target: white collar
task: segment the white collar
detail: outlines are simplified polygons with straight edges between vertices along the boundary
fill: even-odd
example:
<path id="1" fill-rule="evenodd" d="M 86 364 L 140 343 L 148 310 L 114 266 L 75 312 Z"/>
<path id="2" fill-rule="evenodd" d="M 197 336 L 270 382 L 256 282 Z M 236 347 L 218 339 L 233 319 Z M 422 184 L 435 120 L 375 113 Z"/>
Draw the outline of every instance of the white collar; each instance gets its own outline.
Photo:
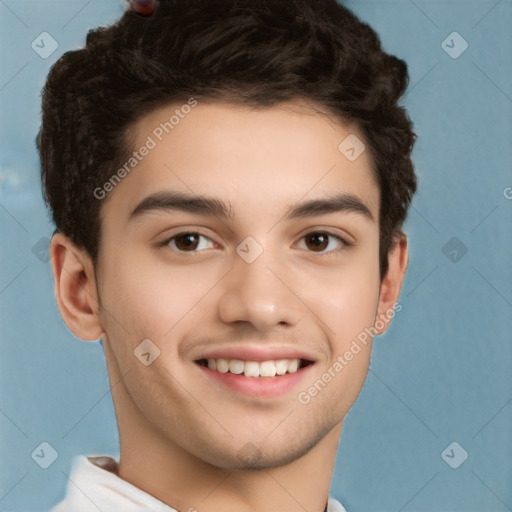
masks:
<path id="1" fill-rule="evenodd" d="M 121 510 L 125 512 L 177 512 L 177 511 L 133 485 L 117 476 L 114 472 L 118 462 L 109 456 L 90 456 L 94 463 L 85 455 L 76 455 L 72 461 L 72 468 L 68 483 L 66 498 L 52 509 L 51 512 L 98 512 L 98 508 L 104 512 L 111 512 Z M 328 498 L 328 512 L 346 512 L 345 508 L 334 498 Z"/>

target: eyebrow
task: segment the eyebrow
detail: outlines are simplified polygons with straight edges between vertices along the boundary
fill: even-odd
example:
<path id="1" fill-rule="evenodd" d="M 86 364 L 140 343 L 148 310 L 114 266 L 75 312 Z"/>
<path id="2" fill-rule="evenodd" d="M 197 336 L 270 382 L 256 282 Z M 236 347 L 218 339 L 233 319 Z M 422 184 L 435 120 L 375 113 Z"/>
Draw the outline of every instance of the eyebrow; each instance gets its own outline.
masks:
<path id="1" fill-rule="evenodd" d="M 151 211 L 181 211 L 199 215 L 203 215 L 227 219 L 235 219 L 235 213 L 231 203 L 226 203 L 217 198 L 172 191 L 161 191 L 148 196 L 141 201 L 129 215 L 129 221 Z M 350 212 L 360 214 L 371 221 L 375 220 L 369 208 L 355 195 L 344 193 L 339 193 L 320 199 L 316 199 L 294 205 L 287 210 L 283 218 L 287 220 L 299 218 L 314 217 L 337 212 Z"/>

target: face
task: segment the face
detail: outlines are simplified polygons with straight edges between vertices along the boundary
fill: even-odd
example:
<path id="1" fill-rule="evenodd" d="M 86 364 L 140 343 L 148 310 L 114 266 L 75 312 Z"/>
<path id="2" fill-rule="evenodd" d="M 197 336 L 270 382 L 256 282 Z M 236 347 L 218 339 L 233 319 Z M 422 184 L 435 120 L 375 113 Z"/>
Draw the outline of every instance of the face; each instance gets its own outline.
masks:
<path id="1" fill-rule="evenodd" d="M 136 124 L 137 149 L 145 145 L 151 147 L 102 205 L 102 230 L 97 279 L 104 344 L 112 382 L 118 382 L 113 391 L 121 438 L 131 422 L 130 415 L 145 418 L 147 428 L 167 443 L 219 467 L 272 467 L 299 458 L 341 423 L 364 383 L 370 361 L 371 339 L 347 356 L 359 334 L 375 324 L 379 295 L 379 191 L 368 150 L 351 162 L 337 147 L 355 128 L 289 103 L 262 110 L 218 103 L 199 103 L 168 133 L 158 129 L 174 113 L 175 105 L 151 113 Z"/>

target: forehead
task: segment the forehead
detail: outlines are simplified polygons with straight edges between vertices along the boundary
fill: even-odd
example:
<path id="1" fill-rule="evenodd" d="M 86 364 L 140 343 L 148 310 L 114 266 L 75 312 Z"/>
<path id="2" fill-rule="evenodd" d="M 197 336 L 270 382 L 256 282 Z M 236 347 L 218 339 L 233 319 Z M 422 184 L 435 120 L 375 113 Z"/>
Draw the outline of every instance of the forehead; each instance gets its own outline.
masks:
<path id="1" fill-rule="evenodd" d="M 191 108 L 189 103 L 175 103 L 158 109 L 140 119 L 131 129 L 134 153 L 125 166 L 122 180 L 118 180 L 104 208 L 103 219 L 111 210 L 123 214 L 127 220 L 134 207 L 145 197 L 163 190 L 172 190 L 194 195 L 225 197 L 232 211 L 255 208 L 262 213 L 289 207 L 303 198 L 311 200 L 340 192 L 359 197 L 378 219 L 379 191 L 369 151 L 364 150 L 363 139 L 356 126 L 347 124 L 298 102 L 289 102 L 266 108 L 254 108 L 222 102 L 198 102 Z M 362 153 L 351 159 L 355 151 Z"/>

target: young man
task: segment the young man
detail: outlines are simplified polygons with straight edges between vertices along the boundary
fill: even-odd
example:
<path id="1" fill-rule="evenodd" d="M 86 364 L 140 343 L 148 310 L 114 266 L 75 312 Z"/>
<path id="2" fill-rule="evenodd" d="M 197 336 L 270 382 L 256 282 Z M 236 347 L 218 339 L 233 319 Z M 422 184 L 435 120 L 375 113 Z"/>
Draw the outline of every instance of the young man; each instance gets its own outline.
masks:
<path id="1" fill-rule="evenodd" d="M 149 17 L 129 10 L 116 25 L 89 32 L 85 49 L 66 53 L 51 70 L 43 96 L 43 122 L 38 139 L 44 194 L 57 228 L 50 245 L 57 304 L 67 327 L 80 339 L 103 342 L 120 436 L 120 458 L 79 456 L 75 459 L 66 497 L 54 512 L 90 511 L 315 512 L 346 510 L 328 492 L 344 417 L 357 398 L 368 371 L 373 336 L 384 333 L 396 310 L 407 263 L 407 242 L 401 228 L 417 185 L 410 156 L 414 141 L 410 120 L 397 103 L 407 84 L 406 64 L 382 51 L 377 35 L 334 0 L 167 0 Z"/>

